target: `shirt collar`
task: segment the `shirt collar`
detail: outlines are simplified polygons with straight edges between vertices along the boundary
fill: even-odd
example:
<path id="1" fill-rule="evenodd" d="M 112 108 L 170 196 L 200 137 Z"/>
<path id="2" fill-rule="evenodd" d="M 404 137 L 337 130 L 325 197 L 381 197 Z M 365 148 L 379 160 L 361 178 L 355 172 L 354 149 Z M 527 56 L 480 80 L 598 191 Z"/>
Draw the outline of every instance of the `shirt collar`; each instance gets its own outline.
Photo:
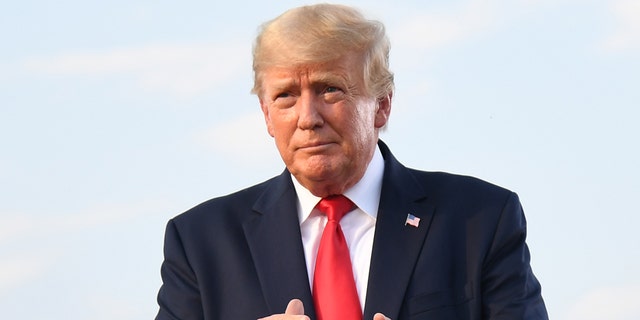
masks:
<path id="1" fill-rule="evenodd" d="M 382 185 L 382 181 L 384 172 L 384 159 L 377 145 L 373 156 L 362 178 L 353 186 L 345 191 L 344 195 L 348 198 L 361 210 L 370 216 L 375 219 L 377 215 Z M 316 205 L 321 199 L 313 194 L 303 186 L 292 175 L 292 179 L 298 198 L 298 214 L 300 223 L 304 222 L 311 214 Z"/>

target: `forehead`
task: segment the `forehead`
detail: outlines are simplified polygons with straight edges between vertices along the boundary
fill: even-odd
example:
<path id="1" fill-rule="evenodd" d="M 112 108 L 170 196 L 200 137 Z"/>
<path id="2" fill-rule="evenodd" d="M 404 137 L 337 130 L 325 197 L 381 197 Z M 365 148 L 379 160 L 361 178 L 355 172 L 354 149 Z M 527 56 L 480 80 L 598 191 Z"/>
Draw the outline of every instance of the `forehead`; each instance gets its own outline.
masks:
<path id="1" fill-rule="evenodd" d="M 262 72 L 262 83 L 265 88 L 287 86 L 294 84 L 298 84 L 304 80 L 312 82 L 326 82 L 345 81 L 354 85 L 363 82 L 363 59 L 360 55 L 352 54 L 348 54 L 336 59 L 327 62 L 315 63 L 292 63 L 288 65 L 282 64 L 265 68 Z"/>

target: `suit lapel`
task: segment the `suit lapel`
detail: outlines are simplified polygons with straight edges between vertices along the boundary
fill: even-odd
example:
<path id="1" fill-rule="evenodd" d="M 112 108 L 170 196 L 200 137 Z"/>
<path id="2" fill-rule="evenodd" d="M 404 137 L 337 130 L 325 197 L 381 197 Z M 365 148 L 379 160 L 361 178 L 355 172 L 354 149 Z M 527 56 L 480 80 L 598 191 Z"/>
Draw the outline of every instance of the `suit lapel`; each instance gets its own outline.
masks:
<path id="1" fill-rule="evenodd" d="M 425 240 L 435 208 L 426 201 L 426 194 L 410 172 L 395 159 L 383 142 L 379 144 L 385 160 L 385 169 L 380 203 L 375 232 L 364 314 L 364 319 L 372 319 L 375 313 L 380 312 L 393 319 L 397 319 L 413 269 Z M 287 304 L 293 297 L 303 300 L 306 314 L 315 320 L 315 312 L 306 267 L 297 213 L 297 198 L 289 173 L 286 171 L 267 186 L 263 195 L 258 199 L 252 209 L 257 213 L 243 224 L 245 234 L 256 269 L 265 300 L 272 314 L 284 312 Z M 409 213 L 420 218 L 419 227 L 404 225 Z"/>
<path id="2" fill-rule="evenodd" d="M 256 269 L 265 300 L 270 309 L 271 314 L 284 312 L 288 302 L 293 298 L 297 298 L 303 301 L 306 313 L 313 319 L 315 316 L 305 261 L 297 213 L 297 198 L 288 172 L 286 171 L 268 185 L 265 192 L 256 202 L 253 209 L 257 214 L 245 222 L 243 226 L 247 240 Z"/>
<path id="3" fill-rule="evenodd" d="M 375 313 L 380 312 L 393 319 L 397 319 L 415 264 L 425 240 L 433 215 L 434 207 L 426 202 L 426 194 L 410 172 L 395 159 L 385 145 L 381 142 L 380 147 L 385 159 L 385 170 L 379 210 L 376 225 L 364 315 L 364 319 L 372 319 Z M 408 213 L 420 218 L 418 227 L 405 224 Z"/>

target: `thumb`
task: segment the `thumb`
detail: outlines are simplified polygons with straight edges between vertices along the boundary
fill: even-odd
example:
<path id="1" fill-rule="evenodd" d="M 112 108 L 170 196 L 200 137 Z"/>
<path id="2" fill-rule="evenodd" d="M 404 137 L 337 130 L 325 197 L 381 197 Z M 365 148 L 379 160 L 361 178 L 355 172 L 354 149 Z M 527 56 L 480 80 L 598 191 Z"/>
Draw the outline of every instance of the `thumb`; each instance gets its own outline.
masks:
<path id="1" fill-rule="evenodd" d="M 304 315 L 304 306 L 301 300 L 297 299 L 292 299 L 288 304 L 285 313 L 285 315 Z"/>
<path id="2" fill-rule="evenodd" d="M 373 320 L 392 320 L 381 313 L 376 313 L 373 318 Z"/>

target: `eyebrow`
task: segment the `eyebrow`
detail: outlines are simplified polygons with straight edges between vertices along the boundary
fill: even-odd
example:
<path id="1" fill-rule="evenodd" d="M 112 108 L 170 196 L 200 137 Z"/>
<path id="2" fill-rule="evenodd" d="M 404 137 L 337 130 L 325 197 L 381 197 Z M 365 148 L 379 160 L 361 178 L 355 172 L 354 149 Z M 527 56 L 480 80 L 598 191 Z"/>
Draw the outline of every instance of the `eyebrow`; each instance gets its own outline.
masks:
<path id="1" fill-rule="evenodd" d="M 274 80 L 270 81 L 269 88 L 276 91 L 280 91 L 288 89 L 297 85 L 299 85 L 299 82 L 297 78 L 284 78 L 282 79 Z"/>
<path id="2" fill-rule="evenodd" d="M 312 84 L 316 83 L 333 84 L 340 84 L 345 86 L 349 86 L 351 82 L 349 78 L 346 74 L 342 73 L 330 72 L 313 72 L 309 78 L 309 80 Z"/>
<path id="3" fill-rule="evenodd" d="M 312 71 L 308 77 L 308 79 L 311 85 L 326 84 L 341 86 L 348 88 L 352 88 L 354 85 L 347 73 L 326 71 Z M 289 90 L 289 89 L 297 87 L 300 85 L 300 77 L 305 75 L 299 75 L 293 76 L 287 76 L 274 79 L 269 82 L 269 89 L 276 92 Z"/>

